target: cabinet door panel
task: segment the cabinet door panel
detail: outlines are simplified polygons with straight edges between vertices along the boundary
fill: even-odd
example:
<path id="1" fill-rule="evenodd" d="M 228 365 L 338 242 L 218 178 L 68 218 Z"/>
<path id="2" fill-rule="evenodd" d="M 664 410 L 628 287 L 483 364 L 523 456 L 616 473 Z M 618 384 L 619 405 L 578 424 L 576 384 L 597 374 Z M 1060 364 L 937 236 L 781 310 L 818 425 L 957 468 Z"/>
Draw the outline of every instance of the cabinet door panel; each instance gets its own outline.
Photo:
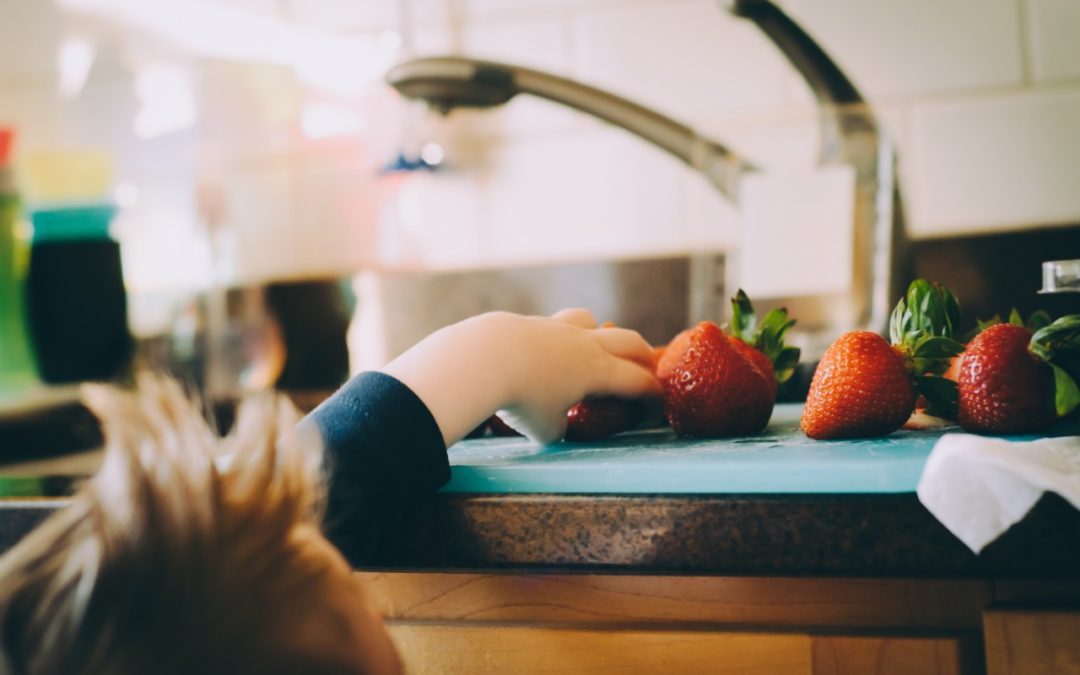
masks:
<path id="1" fill-rule="evenodd" d="M 961 667 L 961 644 L 958 638 L 871 637 L 827 636 L 816 636 L 813 640 L 813 675 L 959 675 L 964 672 Z"/>
<path id="2" fill-rule="evenodd" d="M 1015 611 L 993 610 L 984 613 L 984 627 L 988 675 L 1062 675 L 1080 672 L 1080 612 Z"/>
<path id="3" fill-rule="evenodd" d="M 388 626 L 409 675 L 452 675 L 572 673 L 579 675 L 618 673 L 624 675 L 663 673 L 726 675 L 812 675 L 810 637 L 803 635 L 766 634 L 665 630 L 615 630 L 506 626 L 410 624 L 393 623 Z"/>
<path id="4" fill-rule="evenodd" d="M 535 673 L 617 673 L 629 675 L 659 673 L 734 675 L 962 675 L 961 642 L 957 637 L 859 636 L 824 636 L 796 633 L 758 633 L 705 630 L 682 630 L 665 627 L 630 629 L 616 627 L 586 628 L 469 623 L 391 622 L 388 627 L 409 672 L 414 675 L 434 674 Z"/>
<path id="5" fill-rule="evenodd" d="M 793 631 L 815 627 L 872 629 L 880 632 L 981 630 L 982 612 L 990 598 L 988 582 L 967 580 L 845 579 L 602 575 L 567 574 L 551 575 L 392 572 L 357 572 L 386 620 L 405 620 L 574 623 L 644 624 L 688 622 L 732 625 L 737 632 L 744 625 L 780 627 Z"/>

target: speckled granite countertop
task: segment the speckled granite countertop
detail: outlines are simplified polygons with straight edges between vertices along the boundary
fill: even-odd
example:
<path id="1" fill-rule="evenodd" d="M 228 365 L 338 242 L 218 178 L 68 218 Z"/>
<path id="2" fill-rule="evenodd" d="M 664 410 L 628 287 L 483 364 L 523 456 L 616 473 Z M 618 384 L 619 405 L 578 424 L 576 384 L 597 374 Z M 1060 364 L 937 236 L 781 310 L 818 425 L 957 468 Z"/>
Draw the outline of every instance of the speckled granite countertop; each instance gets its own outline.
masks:
<path id="1" fill-rule="evenodd" d="M 612 441 L 609 451 L 601 445 L 536 448 L 490 441 L 456 446 L 449 452 L 456 471 L 451 484 L 410 513 L 370 564 L 375 569 L 580 571 L 591 572 L 789 576 L 968 577 L 1080 579 L 1080 512 L 1056 495 L 1046 495 L 1029 515 L 976 557 L 921 506 L 912 490 L 931 442 L 924 435 L 905 440 L 904 432 L 892 435 L 886 455 L 887 480 L 880 479 L 881 465 L 869 462 L 885 439 L 837 447 L 783 442 L 796 411 L 779 411 L 767 434 L 717 448 L 691 443 L 673 457 L 661 438 L 641 437 L 641 447 L 629 458 L 619 456 L 633 441 Z M 24 499 L 0 499 L 0 550 L 6 549 L 65 501 L 48 496 L 70 494 L 73 480 L 60 477 L 20 481 L 16 475 L 49 473 L 49 467 L 38 463 L 0 469 L 1 495 L 31 495 Z M 771 478 L 767 463 L 778 457 L 787 472 L 800 462 L 823 475 L 806 485 Z M 92 452 L 66 457 L 65 463 L 83 457 L 73 473 L 88 474 L 99 457 Z M 685 489 L 705 479 L 716 489 L 700 494 Z M 687 462 L 681 473 L 671 468 L 681 458 Z M 585 494 L 573 490 L 584 485 L 596 490 Z M 654 474 L 654 482 L 629 478 Z M 740 474 L 739 482 L 731 482 L 726 473 Z M 538 493 L 537 485 L 559 488 Z M 671 488 L 648 492 L 649 485 Z M 694 483 L 684 477 L 693 471 Z"/>
<path id="2" fill-rule="evenodd" d="M 473 495 L 439 494 L 418 508 L 379 552 L 371 567 L 391 569 L 523 569 L 527 570 L 787 576 L 996 577 L 1080 578 L 1080 513 L 1057 495 L 1046 495 L 1029 515 L 976 557 L 921 506 L 914 494 L 832 495 Z"/>
<path id="3" fill-rule="evenodd" d="M 1080 579 L 1080 513 L 1056 495 L 1046 495 L 1029 515 L 976 557 L 921 506 L 914 494 L 840 495 L 475 495 L 439 493 L 412 512 L 371 563 L 372 569 L 421 570 L 507 570 L 784 576 L 954 577 Z M 33 498 L 0 500 L 0 550 L 5 550 L 66 500 Z"/>

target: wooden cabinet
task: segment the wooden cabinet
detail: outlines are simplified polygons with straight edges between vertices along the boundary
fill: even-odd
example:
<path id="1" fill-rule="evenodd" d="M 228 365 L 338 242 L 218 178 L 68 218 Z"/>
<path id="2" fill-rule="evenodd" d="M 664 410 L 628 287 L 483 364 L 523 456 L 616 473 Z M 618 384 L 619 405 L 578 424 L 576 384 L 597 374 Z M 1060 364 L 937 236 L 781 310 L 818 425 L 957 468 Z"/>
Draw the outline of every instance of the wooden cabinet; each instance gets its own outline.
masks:
<path id="1" fill-rule="evenodd" d="M 394 622 L 389 629 L 403 656 L 407 672 L 417 675 L 429 673 L 443 675 L 491 673 L 618 673 L 626 675 L 664 673 L 727 675 L 754 673 L 773 675 L 961 675 L 961 646 L 959 638 L 910 637 L 820 636 L 802 633 L 740 632 L 712 629 L 686 630 L 671 628 L 632 629 L 619 627 L 593 628 L 452 624 L 419 624 Z"/>
<path id="2" fill-rule="evenodd" d="M 969 675 L 982 672 L 981 612 L 992 597 L 990 581 L 937 581 L 586 575 L 549 575 L 422 573 L 361 573 L 412 673 L 743 673 L 817 675 Z"/>
<path id="3" fill-rule="evenodd" d="M 387 573 L 360 572 L 361 577 L 399 647 L 410 673 L 470 674 L 495 673 L 755 673 L 773 675 L 1080 675 L 1080 609 L 1033 610 L 1015 607 L 1053 606 L 1080 608 L 1080 581 L 994 580 L 851 579 L 568 574 Z"/>
<path id="4" fill-rule="evenodd" d="M 812 674 L 811 641 L 806 635 L 795 635 L 673 630 L 520 626 L 444 625 L 406 624 L 391 625 L 390 630 L 410 675 L 469 675 L 485 673 L 516 674 L 547 673 L 616 673 L 628 675 L 659 673 L 694 673 L 723 675 L 749 673 L 784 675 L 808 675 Z"/>
<path id="5" fill-rule="evenodd" d="M 1055 675 L 1080 674 L 1080 611 L 993 610 L 985 612 L 984 619 L 987 675 Z"/>
<path id="6" fill-rule="evenodd" d="M 812 675 L 855 675 L 861 673 L 869 675 L 917 674 L 934 675 L 959 675 L 973 671 L 973 665 L 965 666 L 965 643 L 957 637 L 859 637 L 842 636 L 815 636 L 812 641 Z"/>

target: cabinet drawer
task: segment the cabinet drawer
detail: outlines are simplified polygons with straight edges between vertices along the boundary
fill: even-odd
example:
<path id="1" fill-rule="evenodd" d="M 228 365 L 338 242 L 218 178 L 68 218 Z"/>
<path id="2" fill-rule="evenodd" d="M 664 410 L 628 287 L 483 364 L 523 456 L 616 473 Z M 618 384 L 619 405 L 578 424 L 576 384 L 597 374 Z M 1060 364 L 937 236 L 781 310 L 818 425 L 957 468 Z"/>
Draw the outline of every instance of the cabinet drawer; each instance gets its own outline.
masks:
<path id="1" fill-rule="evenodd" d="M 652 673 L 798 675 L 960 675 L 960 641 L 954 637 L 856 636 L 819 636 L 797 633 L 769 633 L 668 629 L 580 628 L 530 626 L 392 622 L 388 627 L 410 674 L 555 673 L 617 673 L 630 675 Z"/>

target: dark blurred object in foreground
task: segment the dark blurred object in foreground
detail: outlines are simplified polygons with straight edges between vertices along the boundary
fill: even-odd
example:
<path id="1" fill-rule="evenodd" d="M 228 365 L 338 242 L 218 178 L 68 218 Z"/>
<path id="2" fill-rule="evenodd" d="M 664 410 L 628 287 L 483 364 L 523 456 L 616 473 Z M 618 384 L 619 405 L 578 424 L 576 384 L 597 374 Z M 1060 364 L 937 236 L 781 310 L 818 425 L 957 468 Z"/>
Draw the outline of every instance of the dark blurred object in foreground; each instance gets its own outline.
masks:
<path id="1" fill-rule="evenodd" d="M 350 315 L 341 283 L 334 279 L 270 283 L 266 290 L 267 304 L 280 326 L 285 348 L 285 363 L 277 381 L 277 388 L 288 390 L 307 390 L 334 389 L 344 383 L 349 373 L 349 358 L 346 337 Z"/>
<path id="2" fill-rule="evenodd" d="M 26 288 L 27 317 L 40 378 L 50 384 L 114 379 L 127 365 L 133 349 L 127 322 L 127 302 L 119 243 L 110 236 L 110 225 L 117 210 L 107 202 L 38 208 L 31 212 L 33 234 Z"/>

